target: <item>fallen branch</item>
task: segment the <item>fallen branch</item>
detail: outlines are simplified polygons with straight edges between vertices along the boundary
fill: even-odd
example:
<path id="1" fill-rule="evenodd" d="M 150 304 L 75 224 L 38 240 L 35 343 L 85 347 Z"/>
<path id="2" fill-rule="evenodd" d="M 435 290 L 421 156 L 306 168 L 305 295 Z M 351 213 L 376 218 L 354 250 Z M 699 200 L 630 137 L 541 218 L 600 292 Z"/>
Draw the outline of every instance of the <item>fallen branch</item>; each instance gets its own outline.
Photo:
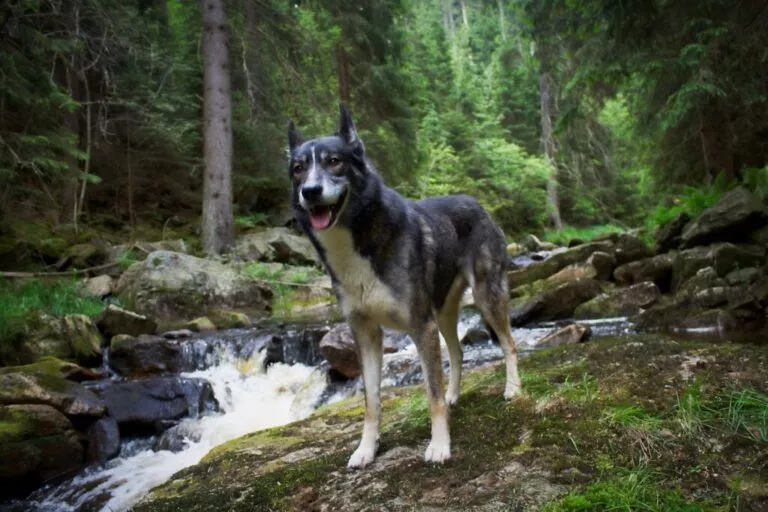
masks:
<path id="1" fill-rule="evenodd" d="M 119 261 L 107 264 L 83 269 L 78 269 L 70 271 L 54 272 L 20 272 L 4 271 L 0 272 L 0 277 L 15 278 L 53 277 L 74 276 L 87 273 L 110 269 L 119 265 Z"/>

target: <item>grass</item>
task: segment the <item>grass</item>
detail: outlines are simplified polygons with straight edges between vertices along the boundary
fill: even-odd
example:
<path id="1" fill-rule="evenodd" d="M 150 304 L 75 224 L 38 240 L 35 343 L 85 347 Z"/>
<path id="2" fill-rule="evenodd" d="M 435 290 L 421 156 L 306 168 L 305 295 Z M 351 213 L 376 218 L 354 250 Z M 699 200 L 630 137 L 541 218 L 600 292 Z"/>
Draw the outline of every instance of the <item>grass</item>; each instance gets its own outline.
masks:
<path id="1" fill-rule="evenodd" d="M 610 224 L 585 227 L 564 226 L 560 231 L 550 230 L 545 231 L 542 237 L 544 241 L 554 243 L 558 245 L 565 246 L 571 241 L 576 239 L 584 241 L 589 241 L 598 236 L 610 233 L 620 233 L 626 230 L 618 226 Z"/>
<path id="2" fill-rule="evenodd" d="M 323 273 L 318 269 L 311 267 L 297 267 L 275 263 L 268 263 L 254 262 L 242 267 L 241 272 L 247 276 L 269 282 L 273 292 L 272 315 L 276 318 L 285 318 L 290 316 L 295 302 L 295 293 L 298 285 L 306 285 L 322 277 Z"/>
<path id="3" fill-rule="evenodd" d="M 639 466 L 630 470 L 618 468 L 613 470 L 610 475 L 596 481 L 553 502 L 549 503 L 542 509 L 546 512 L 602 511 L 692 512 L 711 510 L 713 508 L 690 503 L 676 490 L 671 490 L 660 487 L 660 477 L 646 466 Z"/>
<path id="4" fill-rule="evenodd" d="M 76 280 L 45 281 L 41 280 L 28 280 L 20 283 L 7 281 L 0 283 L 0 344 L 4 351 L 8 349 L 8 345 L 17 342 L 20 335 L 24 332 L 26 319 L 30 313 L 38 311 L 57 316 L 76 314 L 96 315 L 102 311 L 104 306 L 99 299 L 83 297 L 79 294 Z"/>

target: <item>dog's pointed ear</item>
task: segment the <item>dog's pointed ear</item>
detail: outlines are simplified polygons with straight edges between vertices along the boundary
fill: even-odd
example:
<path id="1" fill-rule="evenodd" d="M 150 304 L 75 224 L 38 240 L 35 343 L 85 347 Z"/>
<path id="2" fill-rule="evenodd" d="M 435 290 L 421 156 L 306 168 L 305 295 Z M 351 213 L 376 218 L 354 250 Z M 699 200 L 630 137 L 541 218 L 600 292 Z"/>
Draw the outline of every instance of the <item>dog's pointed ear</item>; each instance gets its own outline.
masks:
<path id="1" fill-rule="evenodd" d="M 291 151 L 301 144 L 303 140 L 301 136 L 296 129 L 294 121 L 290 119 L 288 127 L 288 141 L 289 145 L 288 147 L 289 151 Z"/>
<path id="2" fill-rule="evenodd" d="M 340 116 L 339 127 L 339 135 L 343 138 L 346 143 L 351 145 L 358 144 L 362 146 L 362 142 L 359 137 L 353 121 L 351 115 L 343 103 L 339 103 Z"/>

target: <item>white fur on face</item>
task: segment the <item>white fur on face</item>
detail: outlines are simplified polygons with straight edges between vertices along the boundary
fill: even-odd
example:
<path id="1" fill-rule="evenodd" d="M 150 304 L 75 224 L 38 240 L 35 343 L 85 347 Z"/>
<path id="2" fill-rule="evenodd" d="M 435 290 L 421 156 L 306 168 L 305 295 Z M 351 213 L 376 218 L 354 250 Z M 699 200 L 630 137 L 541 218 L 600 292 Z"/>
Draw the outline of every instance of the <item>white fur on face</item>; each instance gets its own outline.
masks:
<path id="1" fill-rule="evenodd" d="M 338 202 L 345 189 L 343 185 L 336 183 L 329 178 L 328 173 L 324 171 L 317 163 L 316 147 L 313 146 L 311 152 L 312 156 L 309 171 L 306 179 L 299 189 L 299 203 L 305 210 L 309 210 L 310 206 L 305 199 L 303 195 L 302 188 L 307 187 L 321 186 L 323 191 L 318 204 L 334 204 Z"/>

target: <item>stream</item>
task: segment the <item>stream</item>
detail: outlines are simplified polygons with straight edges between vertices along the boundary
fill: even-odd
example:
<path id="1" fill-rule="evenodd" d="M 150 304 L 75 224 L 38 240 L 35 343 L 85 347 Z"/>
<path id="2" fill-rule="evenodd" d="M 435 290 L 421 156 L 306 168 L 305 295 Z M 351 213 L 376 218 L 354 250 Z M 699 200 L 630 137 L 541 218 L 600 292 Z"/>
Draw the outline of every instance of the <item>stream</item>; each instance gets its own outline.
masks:
<path id="1" fill-rule="evenodd" d="M 119 456 L 103 464 L 91 466 L 69 481 L 37 490 L 27 499 L 0 506 L 1 510 L 50 512 L 71 511 L 92 511 L 115 512 L 127 510 L 153 488 L 168 480 L 175 473 L 198 462 L 214 447 L 248 433 L 293 422 L 307 417 L 318 407 L 344 398 L 362 390 L 359 381 L 335 382 L 328 377 L 327 365 L 317 351 L 316 342 L 319 338 L 304 335 L 306 329 L 300 326 L 277 327 L 286 342 L 282 344 L 279 362 L 273 362 L 275 349 L 267 342 L 275 336 L 275 327 L 228 331 L 206 335 L 198 335 L 183 342 L 186 371 L 179 377 L 204 380 L 211 384 L 219 412 L 203 413 L 200 417 L 185 419 L 159 436 L 123 438 Z M 383 386 L 399 386 L 415 384 L 423 380 L 414 344 L 406 337 L 388 333 L 398 350 L 384 356 Z M 471 344 L 465 345 L 464 368 L 475 368 L 500 360 L 502 356 L 501 348 L 481 335 Z M 532 328 L 513 329 L 520 353 L 533 350 L 537 340 L 562 324 L 551 323 Z M 631 328 L 624 318 L 590 322 L 594 337 L 631 333 Z M 460 319 L 459 334 L 461 339 L 468 331 L 479 327 L 480 319 L 476 313 L 465 311 Z M 443 345 L 444 368 L 448 368 L 446 349 Z"/>

